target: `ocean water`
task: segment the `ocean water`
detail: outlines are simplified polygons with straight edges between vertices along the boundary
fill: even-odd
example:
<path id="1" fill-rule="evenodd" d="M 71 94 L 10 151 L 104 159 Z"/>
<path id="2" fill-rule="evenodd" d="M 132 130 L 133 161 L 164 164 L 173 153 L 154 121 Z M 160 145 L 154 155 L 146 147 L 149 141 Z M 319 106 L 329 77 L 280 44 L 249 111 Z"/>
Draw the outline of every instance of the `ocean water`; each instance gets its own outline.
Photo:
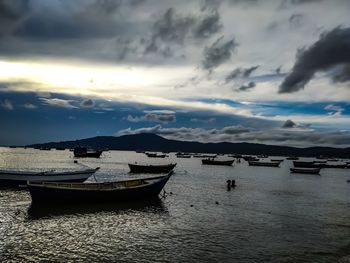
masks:
<path id="1" fill-rule="evenodd" d="M 284 161 L 280 168 L 266 167 L 249 167 L 246 162 L 236 163 L 233 167 L 203 166 L 198 158 L 178 159 L 172 154 L 166 159 L 152 159 L 134 152 L 110 151 L 104 153 L 101 159 L 79 159 L 79 163 L 93 167 L 102 167 L 95 177 L 88 180 L 107 181 L 136 177 L 128 174 L 127 162 L 156 163 L 177 162 L 175 173 L 165 187 L 168 195 L 156 202 L 144 202 L 132 205 L 118 204 L 103 204 L 31 206 L 30 194 L 24 189 L 0 188 L 0 262 L 7 262 L 145 262 L 350 262 L 350 182 L 350 169 L 322 169 L 321 176 L 313 175 L 289 174 L 290 161 Z M 0 169 L 40 170 L 55 169 L 65 170 L 77 167 L 81 164 L 74 164 L 72 153 L 68 151 L 0 148 Z M 238 185 L 234 190 L 226 191 L 226 179 L 235 179 Z"/>

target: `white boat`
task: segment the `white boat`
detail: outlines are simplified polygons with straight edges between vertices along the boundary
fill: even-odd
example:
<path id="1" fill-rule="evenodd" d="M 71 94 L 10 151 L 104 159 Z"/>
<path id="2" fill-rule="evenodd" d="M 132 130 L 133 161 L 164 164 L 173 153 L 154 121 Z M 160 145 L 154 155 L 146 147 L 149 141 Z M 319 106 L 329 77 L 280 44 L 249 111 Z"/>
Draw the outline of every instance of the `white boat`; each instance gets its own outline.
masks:
<path id="1" fill-rule="evenodd" d="M 27 181 L 38 182 L 44 181 L 49 182 L 83 182 L 93 174 L 101 168 L 98 167 L 94 169 L 89 168 L 84 170 L 62 171 L 44 171 L 40 172 L 36 171 L 24 171 L 4 170 L 0 170 L 0 186 L 17 185 L 26 184 Z"/>

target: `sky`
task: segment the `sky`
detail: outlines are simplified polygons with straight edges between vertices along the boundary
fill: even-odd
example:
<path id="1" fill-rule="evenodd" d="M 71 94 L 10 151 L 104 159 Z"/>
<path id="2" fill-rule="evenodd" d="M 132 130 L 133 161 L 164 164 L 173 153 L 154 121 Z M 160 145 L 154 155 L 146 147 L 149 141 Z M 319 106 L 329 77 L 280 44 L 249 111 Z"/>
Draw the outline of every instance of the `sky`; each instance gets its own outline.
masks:
<path id="1" fill-rule="evenodd" d="M 248 142 L 301 147 L 318 146 L 350 147 L 350 0 L 215 0 L 179 1 L 133 0 L 0 0 L 0 145 L 20 145 L 43 142 L 71 140 L 96 136 L 116 136 L 146 132 L 177 140 L 208 142 Z"/>

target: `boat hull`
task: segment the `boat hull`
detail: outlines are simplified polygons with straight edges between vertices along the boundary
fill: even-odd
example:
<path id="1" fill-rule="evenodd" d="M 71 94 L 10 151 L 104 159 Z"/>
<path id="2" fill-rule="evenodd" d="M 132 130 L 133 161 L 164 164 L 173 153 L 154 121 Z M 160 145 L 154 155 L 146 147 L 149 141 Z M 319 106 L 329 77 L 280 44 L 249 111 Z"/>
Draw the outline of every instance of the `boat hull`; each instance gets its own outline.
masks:
<path id="1" fill-rule="evenodd" d="M 6 171 L 0 171 L 0 186 L 14 186 L 23 185 L 27 183 L 27 181 L 38 182 L 46 181 L 47 182 L 83 182 L 96 172 L 98 168 L 94 169 L 90 169 L 81 171 L 67 172 L 59 174 L 51 173 L 33 173 L 35 172 L 27 173 L 18 173 Z"/>
<path id="2" fill-rule="evenodd" d="M 310 174 L 318 174 L 318 176 L 320 172 L 320 168 L 290 168 L 290 171 L 293 173 Z"/>
<path id="3" fill-rule="evenodd" d="M 168 173 L 173 170 L 176 165 L 177 164 L 163 165 L 144 165 L 132 164 L 128 164 L 130 169 L 130 173 Z"/>
<path id="4" fill-rule="evenodd" d="M 78 153 L 74 152 L 74 157 L 79 158 L 99 158 L 101 155 L 103 151 L 98 151 L 94 152 L 90 152 L 82 153 Z"/>
<path id="5" fill-rule="evenodd" d="M 232 166 L 232 165 L 234 161 L 234 160 L 223 161 L 213 160 L 207 159 L 203 159 L 202 162 L 203 165 L 215 165 L 228 166 Z"/>
<path id="6" fill-rule="evenodd" d="M 44 185 L 32 183 L 27 184 L 33 203 L 85 203 L 108 202 L 124 202 L 140 200 L 151 199 L 157 197 L 162 190 L 169 179 L 172 173 L 168 175 L 153 183 L 148 184 L 136 187 L 121 189 L 112 189 L 106 190 L 98 189 L 94 190 L 86 189 L 75 189 L 51 187 Z"/>
<path id="7" fill-rule="evenodd" d="M 264 162 L 252 161 L 247 162 L 249 163 L 249 166 L 257 166 L 272 167 L 279 167 L 280 163 L 281 162 Z"/>

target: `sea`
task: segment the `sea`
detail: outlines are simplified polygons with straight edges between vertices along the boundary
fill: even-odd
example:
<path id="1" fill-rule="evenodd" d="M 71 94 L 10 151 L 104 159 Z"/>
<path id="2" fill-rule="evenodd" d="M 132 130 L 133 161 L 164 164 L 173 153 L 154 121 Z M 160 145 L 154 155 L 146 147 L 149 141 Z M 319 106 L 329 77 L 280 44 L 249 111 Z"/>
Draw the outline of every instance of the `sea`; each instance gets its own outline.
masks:
<path id="1" fill-rule="evenodd" d="M 105 151 L 101 158 L 74 159 L 72 152 L 55 150 L 47 151 L 19 148 L 4 148 L 0 149 L 0 169 L 27 170 L 34 170 L 38 171 L 79 169 L 86 166 L 102 168 L 87 181 L 112 181 L 145 176 L 129 174 L 128 163 L 148 163 L 152 164 L 176 162 L 175 172 L 165 187 L 165 191 L 158 200 L 150 202 L 145 201 L 131 204 L 92 204 L 76 205 L 72 204 L 37 206 L 31 205 L 31 198 L 26 188 L 14 189 L 1 187 L 0 192 L 0 262 L 268 262 L 350 262 L 350 182 L 350 169 L 322 169 L 320 175 L 292 174 L 288 171 L 293 161 L 285 160 L 278 168 L 248 166 L 247 162 L 235 163 L 232 167 L 203 165 L 200 158 L 181 159 L 171 152 L 169 157 L 162 159 L 148 158 L 143 154 L 130 151 Z M 237 187 L 228 191 L 226 186 L 226 180 L 236 180 Z M 222 159 L 230 159 L 226 155 Z"/>

